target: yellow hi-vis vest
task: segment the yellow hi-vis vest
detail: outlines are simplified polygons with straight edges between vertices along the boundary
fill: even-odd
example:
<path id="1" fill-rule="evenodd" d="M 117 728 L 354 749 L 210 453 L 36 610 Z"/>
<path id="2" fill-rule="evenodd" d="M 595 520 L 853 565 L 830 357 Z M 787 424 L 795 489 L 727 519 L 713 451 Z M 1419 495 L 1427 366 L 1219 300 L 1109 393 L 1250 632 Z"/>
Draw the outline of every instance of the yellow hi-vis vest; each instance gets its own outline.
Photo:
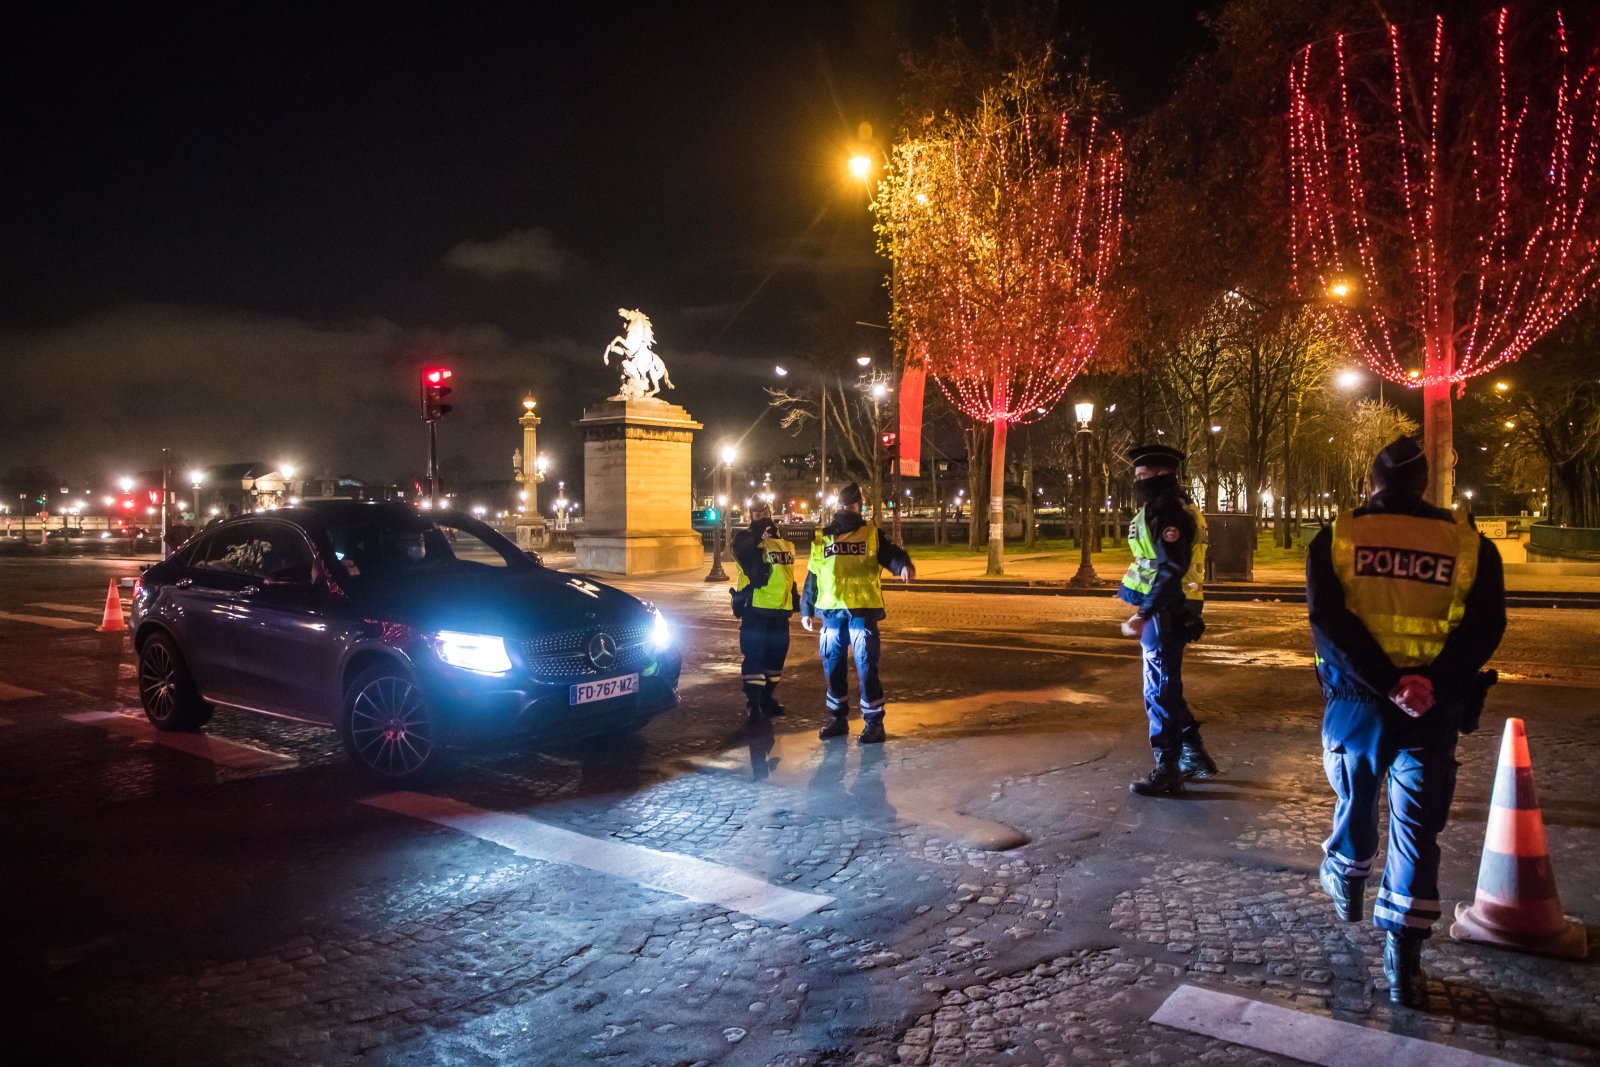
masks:
<path id="1" fill-rule="evenodd" d="M 1345 593 L 1346 607 L 1360 619 L 1397 667 L 1426 666 L 1439 654 L 1449 633 L 1461 623 L 1467 595 L 1475 580 L 1478 555 L 1478 535 L 1467 522 L 1378 512 L 1357 517 L 1347 508 L 1336 517 L 1332 530 L 1331 552 L 1334 571 Z"/>
<path id="2" fill-rule="evenodd" d="M 766 584 L 754 590 L 752 602 L 753 607 L 791 611 L 795 610 L 794 595 L 794 577 L 795 547 L 792 542 L 776 537 L 769 536 L 762 539 L 760 547 L 766 561 L 772 568 Z M 751 584 L 748 577 L 735 560 L 737 575 L 735 589 L 742 590 Z"/>
<path id="3" fill-rule="evenodd" d="M 820 610 L 854 608 L 883 608 L 881 569 L 878 559 L 879 531 L 875 524 L 869 521 L 855 531 L 834 537 L 817 532 L 811 545 L 809 566 L 817 581 L 816 608 Z"/>
<path id="4" fill-rule="evenodd" d="M 1157 573 L 1156 549 L 1153 532 L 1149 529 L 1145 508 L 1141 506 L 1129 527 L 1128 542 L 1133 558 L 1121 584 L 1142 595 L 1147 595 L 1152 591 Z M 1183 506 L 1195 523 L 1195 534 L 1190 565 L 1183 579 L 1186 600 L 1204 601 L 1203 591 L 1207 538 L 1207 527 L 1203 513 L 1192 503 L 1185 501 Z"/>

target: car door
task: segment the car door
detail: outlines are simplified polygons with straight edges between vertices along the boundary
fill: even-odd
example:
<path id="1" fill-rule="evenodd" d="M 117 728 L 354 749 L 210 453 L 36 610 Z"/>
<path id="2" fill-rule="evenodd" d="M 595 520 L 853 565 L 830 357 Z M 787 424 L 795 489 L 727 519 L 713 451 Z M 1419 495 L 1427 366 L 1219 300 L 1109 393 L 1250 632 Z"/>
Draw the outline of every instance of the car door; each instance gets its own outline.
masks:
<path id="1" fill-rule="evenodd" d="M 243 689 L 240 658 L 231 623 L 234 595 L 255 578 L 241 563 L 255 550 L 251 547 L 261 536 L 260 523 L 245 523 L 218 529 L 178 557 L 185 563 L 168 593 L 173 605 L 172 613 L 182 652 L 203 696 L 226 703 L 238 703 Z"/>
<path id="2" fill-rule="evenodd" d="M 252 708 L 330 723 L 337 712 L 337 673 L 341 635 L 328 618 L 330 590 L 305 532 L 290 522 L 265 520 L 259 524 L 247 558 L 240 561 L 250 580 L 230 593 L 226 621 L 234 654 L 239 702 Z"/>

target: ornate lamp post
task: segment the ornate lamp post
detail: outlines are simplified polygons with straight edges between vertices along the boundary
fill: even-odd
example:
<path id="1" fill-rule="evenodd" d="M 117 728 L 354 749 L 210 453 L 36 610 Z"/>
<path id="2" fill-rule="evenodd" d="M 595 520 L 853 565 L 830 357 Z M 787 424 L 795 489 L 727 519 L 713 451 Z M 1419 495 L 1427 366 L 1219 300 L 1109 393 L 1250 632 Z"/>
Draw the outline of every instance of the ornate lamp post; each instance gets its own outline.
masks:
<path id="1" fill-rule="evenodd" d="M 726 582 L 728 578 L 722 567 L 722 553 L 730 542 L 732 483 L 732 466 L 737 454 L 733 445 L 724 444 L 720 454 L 720 472 L 726 488 L 723 493 L 716 493 L 716 486 L 719 480 L 714 469 L 713 484 L 714 498 L 719 507 L 718 523 L 713 528 L 713 559 L 711 568 L 704 580 L 708 582 Z"/>
<path id="2" fill-rule="evenodd" d="M 201 488 L 204 478 L 204 472 L 197 469 L 189 472 L 189 476 L 194 493 L 194 509 L 195 523 L 199 525 L 201 510 Z"/>
<path id="3" fill-rule="evenodd" d="M 1079 588 L 1093 588 L 1102 584 L 1092 565 L 1091 556 L 1092 536 L 1090 532 L 1094 513 L 1091 488 L 1092 455 L 1094 442 L 1091 426 L 1094 413 L 1094 403 L 1085 401 L 1075 404 L 1074 409 L 1078 424 L 1077 437 L 1079 465 L 1080 512 L 1078 529 L 1080 548 L 1080 564 L 1077 572 L 1070 580 L 1069 585 Z"/>

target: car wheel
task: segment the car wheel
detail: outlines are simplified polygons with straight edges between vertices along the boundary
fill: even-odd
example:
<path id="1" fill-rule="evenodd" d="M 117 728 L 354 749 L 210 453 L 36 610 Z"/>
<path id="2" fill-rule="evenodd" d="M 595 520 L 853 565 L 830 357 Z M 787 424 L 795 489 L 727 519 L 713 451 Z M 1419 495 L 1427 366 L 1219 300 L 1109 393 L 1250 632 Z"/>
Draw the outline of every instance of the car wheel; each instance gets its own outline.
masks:
<path id="1" fill-rule="evenodd" d="M 397 666 L 376 666 L 360 673 L 347 690 L 341 731 L 347 754 L 365 774 L 390 784 L 417 784 L 435 777 L 443 768 L 447 758 L 439 734 L 437 718 L 425 704 L 421 693 L 405 670 Z"/>
<path id="2" fill-rule="evenodd" d="M 200 698 L 186 663 L 172 638 L 164 633 L 154 633 L 141 645 L 138 660 L 138 676 L 141 702 L 149 721 L 160 731 L 195 732 L 211 720 L 214 708 Z"/>

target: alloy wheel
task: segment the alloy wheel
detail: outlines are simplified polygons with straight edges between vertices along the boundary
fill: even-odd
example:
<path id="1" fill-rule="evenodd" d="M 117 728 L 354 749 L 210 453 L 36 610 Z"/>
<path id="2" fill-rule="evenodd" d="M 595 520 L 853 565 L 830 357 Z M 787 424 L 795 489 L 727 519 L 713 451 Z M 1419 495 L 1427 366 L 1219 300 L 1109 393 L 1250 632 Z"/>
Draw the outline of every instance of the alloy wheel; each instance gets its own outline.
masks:
<path id="1" fill-rule="evenodd" d="M 373 771 L 386 777 L 403 777 L 416 774 L 434 756 L 433 728 L 417 688 L 407 679 L 393 675 L 383 675 L 372 680 L 359 690 L 351 704 L 349 727 L 351 741 L 360 761 Z"/>

